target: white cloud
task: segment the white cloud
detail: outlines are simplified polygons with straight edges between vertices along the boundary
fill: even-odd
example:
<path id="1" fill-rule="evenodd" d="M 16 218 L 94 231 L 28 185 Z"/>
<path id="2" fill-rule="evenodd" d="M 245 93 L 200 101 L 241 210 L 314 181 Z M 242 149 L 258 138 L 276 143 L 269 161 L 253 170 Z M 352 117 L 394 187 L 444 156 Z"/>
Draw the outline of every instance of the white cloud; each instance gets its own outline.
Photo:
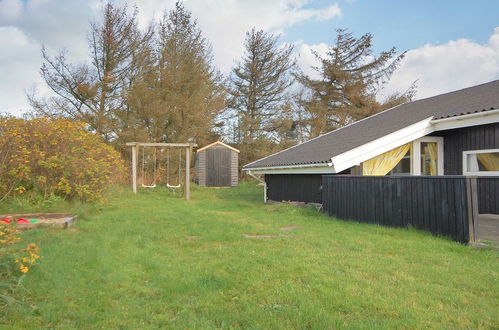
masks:
<path id="1" fill-rule="evenodd" d="M 62 48 L 67 48 L 71 57 L 76 60 L 85 60 L 88 54 L 87 37 L 89 22 L 99 18 L 101 8 L 105 2 L 101 0 L 74 0 L 70 1 L 44 0 L 0 0 L 0 73 L 0 111 L 8 111 L 19 115 L 21 109 L 27 109 L 25 93 L 36 83 L 38 90 L 47 91 L 38 73 L 41 62 L 40 48 L 43 43 L 52 52 Z M 212 43 L 216 65 L 224 72 L 228 73 L 234 62 L 242 57 L 245 32 L 254 27 L 270 32 L 285 33 L 287 27 L 309 20 L 326 20 L 341 16 L 341 9 L 337 3 L 319 9 L 306 7 L 312 0 L 184 0 L 185 6 L 193 12 L 193 17 L 197 19 L 206 38 Z M 165 10 L 172 9 L 177 0 L 136 0 L 141 26 L 147 25 L 152 18 L 159 19 Z M 134 5 L 133 0 L 115 0 L 118 5 L 126 3 L 130 6 Z"/>
<path id="2" fill-rule="evenodd" d="M 10 23 L 15 21 L 20 17 L 22 13 L 22 9 L 23 5 L 21 1 L 17 0 L 2 0 L 4 1 L 0 1 L 0 25 Z"/>
<path id="3" fill-rule="evenodd" d="M 336 3 L 326 7 L 318 9 L 304 7 L 311 1 L 303 0 L 255 0 L 251 1 L 243 0 L 185 0 L 184 5 L 193 12 L 193 16 L 197 19 L 205 37 L 212 43 L 216 65 L 225 73 L 229 72 L 235 61 L 241 58 L 244 51 L 243 44 L 245 33 L 253 27 L 275 33 L 284 33 L 286 28 L 308 20 L 326 20 L 342 16 L 341 8 Z M 153 0 L 144 0 L 136 3 L 141 13 L 141 20 L 146 21 L 153 17 L 160 18 L 164 9 L 170 10 L 174 5 L 175 1 Z"/>
<path id="4" fill-rule="evenodd" d="M 424 98 L 490 81 L 499 78 L 499 27 L 496 27 L 485 46 L 467 39 L 453 40 L 441 45 L 435 45 L 427 44 L 422 47 L 408 51 L 399 68 L 396 70 L 381 96 L 382 97 L 396 91 L 402 92 L 408 89 L 413 82 L 417 80 L 417 90 L 416 99 Z M 299 55 L 298 64 L 303 71 L 308 74 L 316 74 L 310 67 L 320 65 L 310 50 L 315 51 L 322 55 L 326 53 L 328 45 L 322 43 L 315 45 L 309 45 L 302 42 L 297 42 Z"/>
<path id="5" fill-rule="evenodd" d="M 17 27 L 0 27 L 0 44 L 3 50 L 0 53 L 0 72 L 2 72 L 0 79 L 0 111 L 7 111 L 16 114 L 20 114 L 23 110 L 27 110 L 26 95 L 26 91 L 33 87 L 34 82 L 42 83 L 38 73 L 41 64 L 40 53 L 40 45 L 32 40 Z"/>
<path id="6" fill-rule="evenodd" d="M 312 68 L 321 65 L 314 54 L 314 52 L 321 57 L 325 57 L 329 47 L 326 43 L 322 43 L 315 45 L 308 45 L 302 41 L 295 43 L 298 54 L 297 64 L 302 71 L 306 74 L 315 79 L 319 78 L 319 73 Z"/>
<path id="7" fill-rule="evenodd" d="M 463 88 L 490 81 L 499 78 L 499 27 L 496 27 L 487 44 L 482 45 L 467 39 L 453 40 L 441 45 L 434 45 L 428 44 L 422 47 L 408 51 L 401 65 L 394 74 L 390 82 L 387 86 L 387 91 L 403 91 L 409 87 L 412 82 L 418 80 L 418 85 L 416 98 L 423 98 Z"/>

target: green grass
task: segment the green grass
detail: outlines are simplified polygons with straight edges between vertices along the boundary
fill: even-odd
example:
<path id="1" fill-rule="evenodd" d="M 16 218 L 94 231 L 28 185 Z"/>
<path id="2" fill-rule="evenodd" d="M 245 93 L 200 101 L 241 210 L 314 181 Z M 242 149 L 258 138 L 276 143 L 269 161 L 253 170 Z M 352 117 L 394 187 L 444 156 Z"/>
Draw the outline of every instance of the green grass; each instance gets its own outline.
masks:
<path id="1" fill-rule="evenodd" d="M 66 204 L 44 206 L 46 210 L 78 212 L 81 218 L 73 230 L 39 229 L 24 233 L 24 239 L 40 244 L 42 257 L 26 278 L 24 285 L 29 292 L 22 301 L 2 311 L 1 325 L 19 328 L 229 328 L 233 327 L 260 328 L 499 328 L 499 263 L 497 250 L 473 248 L 413 230 L 395 229 L 335 220 L 311 209 L 282 205 L 266 205 L 262 203 L 261 189 L 249 183 L 234 189 L 212 189 L 194 188 L 191 203 L 169 195 L 166 190 L 146 190 L 134 197 L 126 188 L 115 188 L 106 204 L 89 206 Z M 245 238 L 243 235 L 277 235 L 266 239 Z M 279 230 L 290 225 L 301 227 L 290 231 Z"/>

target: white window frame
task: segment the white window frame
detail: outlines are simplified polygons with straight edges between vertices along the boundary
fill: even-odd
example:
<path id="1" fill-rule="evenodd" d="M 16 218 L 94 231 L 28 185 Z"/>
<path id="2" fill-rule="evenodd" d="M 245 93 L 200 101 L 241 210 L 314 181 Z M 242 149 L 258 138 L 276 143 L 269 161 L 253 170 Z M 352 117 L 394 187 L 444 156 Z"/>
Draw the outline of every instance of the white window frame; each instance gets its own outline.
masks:
<path id="1" fill-rule="evenodd" d="M 421 142 L 433 142 L 437 143 L 437 151 L 438 155 L 437 164 L 437 175 L 444 175 L 444 142 L 443 137 L 427 136 L 417 139 L 412 142 L 411 153 L 411 175 L 421 175 Z"/>
<path id="2" fill-rule="evenodd" d="M 499 176 L 499 171 L 473 171 L 470 169 L 468 169 L 468 156 L 470 155 L 474 155 L 484 153 L 494 153 L 499 152 L 499 149 L 484 149 L 480 150 L 475 150 L 463 151 L 463 156 L 462 160 L 463 160 L 462 166 L 463 170 L 463 175 L 472 176 Z"/>

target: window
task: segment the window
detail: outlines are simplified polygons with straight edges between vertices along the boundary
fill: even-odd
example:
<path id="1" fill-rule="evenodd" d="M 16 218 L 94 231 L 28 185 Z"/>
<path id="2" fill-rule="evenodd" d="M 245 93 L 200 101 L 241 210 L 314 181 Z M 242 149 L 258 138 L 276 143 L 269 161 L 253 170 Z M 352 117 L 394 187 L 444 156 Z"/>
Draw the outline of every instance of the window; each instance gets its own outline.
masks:
<path id="1" fill-rule="evenodd" d="M 443 137 L 426 136 L 426 137 L 421 138 L 414 141 L 411 150 L 411 175 L 444 175 L 443 148 Z"/>
<path id="2" fill-rule="evenodd" d="M 481 150 L 467 151 L 463 152 L 463 175 L 489 176 L 499 176 L 499 149 L 488 149 L 486 150 Z"/>
<path id="3" fill-rule="evenodd" d="M 362 163 L 362 171 L 363 175 L 432 175 L 444 175 L 443 137 L 426 136 L 395 148 L 368 160 Z"/>
<path id="4" fill-rule="evenodd" d="M 438 151 L 437 153 L 438 147 L 436 142 L 420 142 L 420 160 L 421 164 L 420 167 L 421 171 L 421 175 L 437 175 Z"/>
<path id="5" fill-rule="evenodd" d="M 395 167 L 395 168 L 388 173 L 388 175 L 411 175 L 411 162 L 410 153 L 411 155 L 410 149 L 406 154 Z"/>

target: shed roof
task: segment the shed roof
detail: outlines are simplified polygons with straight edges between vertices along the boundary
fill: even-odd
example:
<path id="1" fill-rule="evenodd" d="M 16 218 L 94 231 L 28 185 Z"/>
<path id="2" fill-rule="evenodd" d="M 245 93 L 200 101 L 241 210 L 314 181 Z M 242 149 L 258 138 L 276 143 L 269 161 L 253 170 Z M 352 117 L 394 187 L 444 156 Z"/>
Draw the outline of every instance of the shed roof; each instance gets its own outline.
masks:
<path id="1" fill-rule="evenodd" d="M 419 122 L 427 118 L 440 119 L 499 109 L 499 79 L 487 83 L 431 97 L 410 102 L 397 106 L 323 135 L 245 165 L 242 169 L 328 163 L 331 158 L 389 134 Z"/>
<path id="2" fill-rule="evenodd" d="M 220 145 L 225 147 L 238 153 L 240 152 L 239 150 L 235 148 L 220 141 L 216 141 L 197 150 L 197 152 L 200 152 L 216 145 Z"/>

